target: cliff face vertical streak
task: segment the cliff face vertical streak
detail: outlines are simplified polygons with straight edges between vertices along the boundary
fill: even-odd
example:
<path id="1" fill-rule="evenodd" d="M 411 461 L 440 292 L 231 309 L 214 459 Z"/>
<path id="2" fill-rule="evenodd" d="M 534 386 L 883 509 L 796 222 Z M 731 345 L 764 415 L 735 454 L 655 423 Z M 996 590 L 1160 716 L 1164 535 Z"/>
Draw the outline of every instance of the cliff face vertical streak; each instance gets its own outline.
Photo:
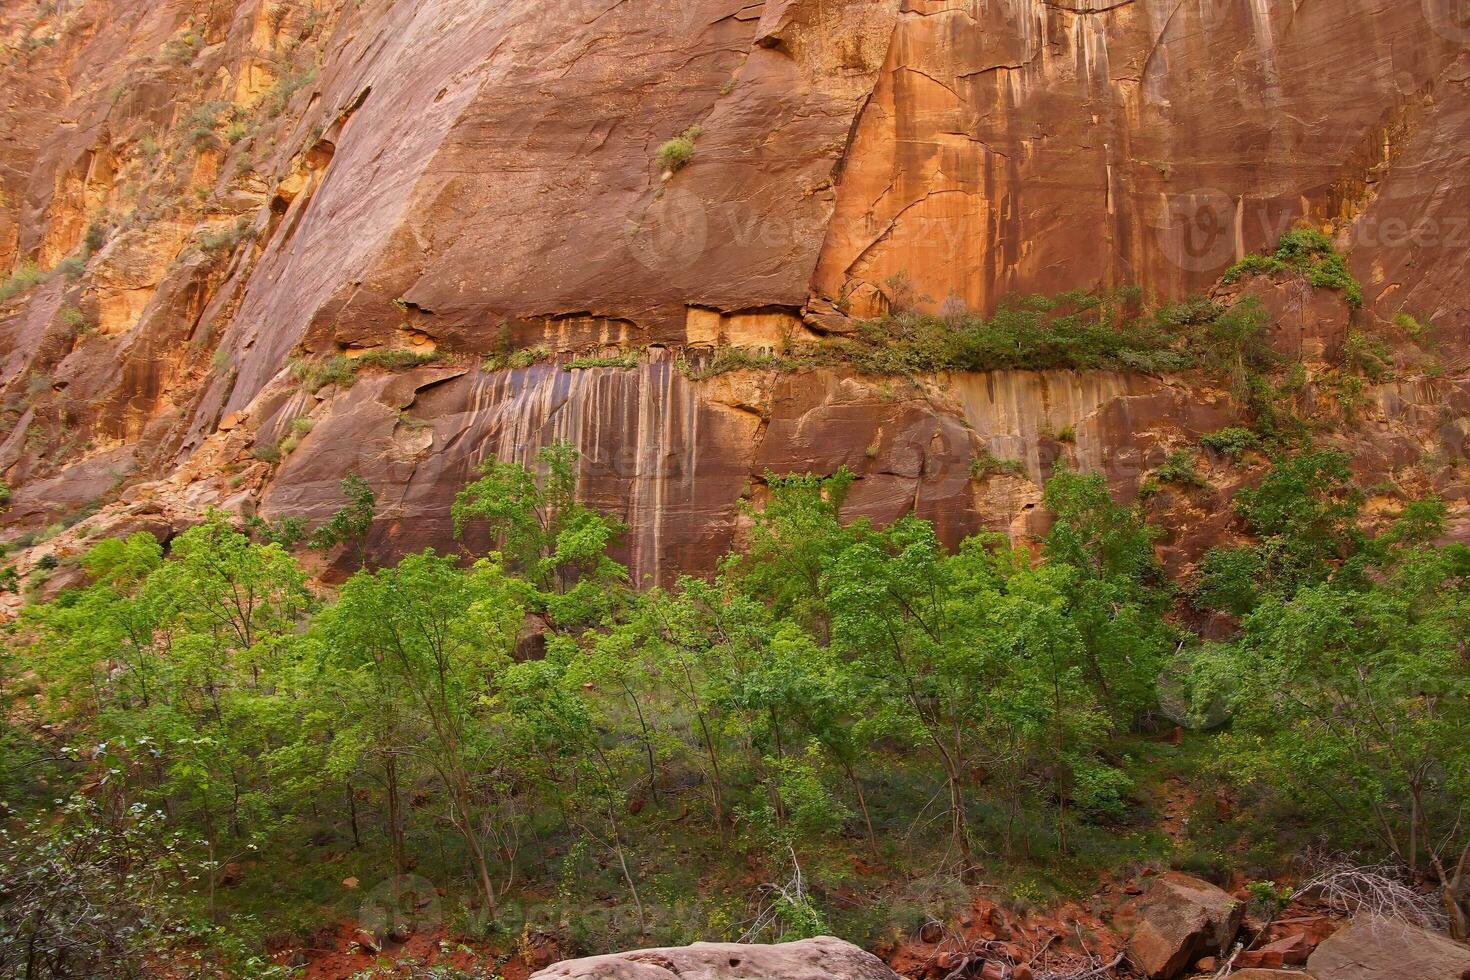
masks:
<path id="1" fill-rule="evenodd" d="M 841 371 L 741 372 L 696 383 L 674 365 L 682 348 L 724 344 L 765 349 L 810 340 L 802 318 L 879 310 L 890 276 L 907 275 L 925 307 L 952 297 L 986 311 L 1012 294 L 1137 285 L 1149 296 L 1180 297 L 1208 286 L 1233 258 L 1270 242 L 1296 218 L 1333 219 L 1367 297 L 1355 329 L 1383 326 L 1404 313 L 1433 326 L 1442 381 L 1384 396 L 1379 420 L 1351 436 L 1365 466 L 1381 469 L 1426 453 L 1463 456 L 1463 373 L 1470 364 L 1470 312 L 1463 290 L 1470 188 L 1458 150 L 1470 134 L 1470 56 L 1448 0 L 1243 0 L 1235 4 L 1188 0 L 578 0 L 557 4 L 385 0 L 150 4 L 76 0 L 48 12 L 1 11 L 0 266 L 80 257 L 86 265 L 0 302 L 0 460 L 15 497 L 3 534 L 9 540 L 103 500 L 190 516 L 211 503 L 323 520 L 338 504 L 337 481 L 354 468 L 371 477 L 387 507 L 375 544 L 384 558 L 413 546 L 453 547 L 447 505 L 486 456 L 523 459 L 561 435 L 585 452 L 584 494 L 629 522 L 625 553 L 639 578 L 703 569 L 740 529 L 737 502 L 771 472 L 855 470 L 849 512 L 884 520 L 912 511 L 940 522 L 948 539 L 979 526 L 1015 528 L 1032 492 L 969 477 L 976 453 L 1020 458 L 1034 480 L 1065 459 L 1106 473 L 1118 491 L 1231 411 L 1222 394 L 1196 381 L 1057 373 L 883 381 Z M 289 367 L 374 348 L 437 349 L 453 364 L 392 376 L 366 371 L 349 390 L 304 391 Z M 1340 345 L 1349 325 L 1339 302 L 1325 293 L 1292 314 L 1282 348 L 1314 358 Z M 560 362 L 495 373 L 469 367 L 507 345 L 559 351 Z M 666 179 L 654 160 L 660 143 L 697 124 L 694 162 Z M 250 457 L 302 415 L 318 427 L 279 465 Z M 570 355 L 639 352 L 638 367 L 562 371 Z M 81 249 L 93 225 L 106 231 L 95 255 Z M 1437 487 L 1461 508 L 1463 486 Z"/>

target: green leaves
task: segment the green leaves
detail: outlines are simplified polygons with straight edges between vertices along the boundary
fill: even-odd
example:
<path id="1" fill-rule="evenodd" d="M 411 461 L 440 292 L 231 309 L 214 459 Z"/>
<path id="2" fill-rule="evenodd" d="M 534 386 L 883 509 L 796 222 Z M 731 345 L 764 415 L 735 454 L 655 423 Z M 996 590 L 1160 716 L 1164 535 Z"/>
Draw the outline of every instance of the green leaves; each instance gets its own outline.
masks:
<path id="1" fill-rule="evenodd" d="M 1470 548 L 1426 544 L 1442 532 L 1445 508 L 1438 500 L 1411 501 L 1386 532 L 1372 539 L 1358 527 L 1363 495 L 1352 483 L 1346 456 L 1323 449 L 1280 460 L 1258 487 L 1240 492 L 1236 507 L 1260 542 L 1208 555 L 1195 601 L 1243 616 L 1240 636 L 1232 643 L 1208 646 L 1195 658 L 1195 703 L 1224 699 L 1234 711 L 1234 729 L 1222 757 L 1241 780 L 1277 788 L 1285 800 L 1307 809 L 1348 839 L 1369 839 L 1412 869 L 1428 862 L 1449 892 L 1454 876 L 1447 870 L 1470 840 L 1461 826 L 1460 809 L 1470 787 L 1470 743 L 1462 736 L 1470 724 L 1470 662 L 1464 647 L 1470 632 Z"/>
<path id="2" fill-rule="evenodd" d="M 344 545 L 352 545 L 358 550 L 359 564 L 366 565 L 366 544 L 376 513 L 376 496 L 369 485 L 356 474 L 350 474 L 341 482 L 341 489 L 348 502 L 344 507 L 335 512 L 327 522 L 311 534 L 309 541 L 312 548 L 325 551 Z"/>
<path id="3" fill-rule="evenodd" d="M 592 591 L 614 592 L 626 578 L 626 569 L 607 558 L 607 551 L 626 528 L 619 521 L 590 509 L 576 500 L 579 454 L 569 443 L 558 442 L 542 448 L 536 457 L 543 473 L 539 474 L 520 464 L 486 460 L 481 477 L 461 490 L 451 510 L 457 536 L 481 524 L 513 567 L 539 589 L 567 598 L 556 603 L 556 611 L 569 622 L 588 621 L 607 608 Z"/>

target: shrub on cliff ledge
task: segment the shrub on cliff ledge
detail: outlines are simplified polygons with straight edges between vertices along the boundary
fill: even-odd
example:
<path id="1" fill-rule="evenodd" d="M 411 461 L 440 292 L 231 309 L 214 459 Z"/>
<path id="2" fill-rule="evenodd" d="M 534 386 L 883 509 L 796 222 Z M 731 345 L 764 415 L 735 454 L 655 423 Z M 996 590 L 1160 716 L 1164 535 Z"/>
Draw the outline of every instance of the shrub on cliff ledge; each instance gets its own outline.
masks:
<path id="1" fill-rule="evenodd" d="M 1129 295 L 1069 293 L 1056 298 L 1024 297 L 1005 303 L 989 318 L 973 315 L 947 319 L 926 314 L 908 313 L 863 323 L 852 340 L 834 341 L 831 348 L 866 373 L 887 374 L 950 370 L 981 371 L 1011 369 L 1102 369 L 1162 372 L 1187 368 L 1191 359 L 1177 347 L 1185 338 L 1172 307 L 1147 316 L 1128 313 Z"/>
<path id="2" fill-rule="evenodd" d="M 1221 279 L 1227 283 L 1234 283 L 1248 276 L 1280 274 L 1293 272 L 1303 276 L 1314 287 L 1337 290 L 1343 293 L 1349 305 L 1355 308 L 1361 307 L 1363 300 L 1362 287 L 1348 269 L 1344 258 L 1336 250 L 1328 236 L 1314 228 L 1298 228 L 1283 235 L 1273 255 L 1249 255 L 1230 267 Z"/>
<path id="3" fill-rule="evenodd" d="M 0 282 L 0 303 L 7 301 L 22 292 L 48 279 L 47 273 L 40 269 L 35 263 L 26 262 L 18 266 L 4 282 Z"/>
<path id="4" fill-rule="evenodd" d="M 696 147 L 695 142 L 702 134 L 702 128 L 697 125 L 688 128 L 680 135 L 664 143 L 657 152 L 656 159 L 661 169 L 667 173 L 673 173 L 688 165 L 693 159 Z"/>

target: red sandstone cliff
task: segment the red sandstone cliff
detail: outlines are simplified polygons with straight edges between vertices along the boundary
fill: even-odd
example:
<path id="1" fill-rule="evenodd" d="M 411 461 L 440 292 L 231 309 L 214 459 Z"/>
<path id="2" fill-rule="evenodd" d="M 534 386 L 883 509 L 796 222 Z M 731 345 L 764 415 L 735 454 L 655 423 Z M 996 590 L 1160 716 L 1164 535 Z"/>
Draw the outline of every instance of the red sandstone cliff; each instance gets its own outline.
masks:
<path id="1" fill-rule="evenodd" d="M 101 530 L 178 526 L 211 505 L 320 519 L 338 506 L 337 481 L 357 470 L 378 490 L 383 512 L 374 542 L 383 554 L 449 541 L 448 501 L 484 457 L 524 458 L 553 437 L 573 439 L 586 455 L 584 494 L 629 522 L 628 559 L 645 578 L 706 568 L 737 532 L 738 503 L 767 471 L 854 469 L 851 511 L 885 519 L 916 510 L 952 539 L 982 526 L 1024 532 L 1036 516 L 1037 482 L 1059 458 L 1104 471 L 1123 494 L 1176 448 L 1240 417 L 1229 396 L 1196 378 L 1017 372 L 882 381 L 839 372 L 740 372 L 692 381 L 675 364 L 685 347 L 794 345 L 879 308 L 886 279 L 906 274 L 926 301 L 989 310 L 1004 294 L 1134 285 L 1163 298 L 1204 290 L 1240 255 L 1267 246 L 1297 219 L 1332 223 L 1367 296 L 1362 312 L 1297 283 L 1263 288 L 1280 346 L 1313 360 L 1343 340 L 1350 314 L 1372 329 L 1407 313 L 1436 332 L 1434 370 L 1410 356 L 1331 437 L 1353 449 L 1370 484 L 1440 492 L 1464 515 L 1470 404 L 1470 313 L 1463 285 L 1470 248 L 1470 31 L 1453 0 L 502 0 L 63 0 L 0 7 L 0 278 L 33 262 L 51 276 L 0 301 L 0 468 L 14 493 L 1 536 L 12 541 L 90 507 L 103 511 L 21 556 L 20 570 Z M 1221 469 L 1208 489 L 1150 503 L 1174 532 L 1163 545 L 1177 568 L 1228 533 L 1228 496 L 1244 475 Z M 446 353 L 444 362 L 308 390 L 291 365 L 385 349 Z M 661 142 L 697 124 L 695 161 L 668 178 L 654 160 Z M 487 371 L 481 358 L 505 347 L 547 346 L 563 360 Z M 982 451 L 1024 459 L 1029 478 L 970 474 Z M 563 370 L 567 357 L 638 350 L 637 365 Z M 266 454 L 304 417 L 284 459 Z"/>

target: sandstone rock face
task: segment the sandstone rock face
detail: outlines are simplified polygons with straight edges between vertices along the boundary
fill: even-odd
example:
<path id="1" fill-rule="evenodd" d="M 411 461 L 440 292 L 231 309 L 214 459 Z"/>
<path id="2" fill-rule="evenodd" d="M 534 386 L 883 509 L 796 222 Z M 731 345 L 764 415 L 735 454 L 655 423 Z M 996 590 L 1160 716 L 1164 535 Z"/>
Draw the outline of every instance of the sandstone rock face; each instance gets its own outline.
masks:
<path id="1" fill-rule="evenodd" d="M 921 306 L 990 310 L 1005 294 L 1133 285 L 1162 298 L 1208 288 L 1232 260 L 1269 244 L 1296 219 L 1335 223 L 1366 301 L 1351 315 L 1336 294 L 1293 283 L 1242 283 L 1273 314 L 1273 345 L 1312 364 L 1336 355 L 1352 330 L 1434 338 L 1433 351 L 1366 392 L 1350 424 L 1334 422 L 1366 482 L 1437 492 L 1451 505 L 1454 534 L 1470 539 L 1470 486 L 1459 467 L 1470 448 L 1470 309 L 1462 285 L 1470 249 L 1470 178 L 1458 151 L 1470 134 L 1470 37 L 1454 0 L 1197 3 L 1174 0 L 359 0 L 73 0 L 0 9 L 0 280 L 36 266 L 53 274 L 0 300 L 0 475 L 16 492 L 0 536 L 9 543 L 106 505 L 86 531 L 154 521 L 188 522 L 210 506 L 319 520 L 338 506 L 338 481 L 354 469 L 370 480 L 385 508 L 372 545 L 380 560 L 426 545 L 452 548 L 447 501 L 484 458 L 526 459 L 552 438 L 573 439 L 584 454 L 583 495 L 630 524 L 622 555 L 642 582 L 702 571 L 741 534 L 739 501 L 760 498 L 765 472 L 854 470 L 849 513 L 886 520 L 911 511 L 936 522 L 948 542 L 983 527 L 1023 538 L 1042 529 L 1037 483 L 1062 462 L 1102 472 L 1125 498 L 1171 453 L 1241 417 L 1228 393 L 1197 377 L 1015 372 L 885 380 L 840 371 L 741 371 L 702 379 L 684 368 L 716 348 L 795 349 L 887 306 L 901 287 Z M 1249 475 L 1207 461 L 1209 489 L 1167 491 L 1149 502 L 1167 565 L 1177 572 L 1231 534 L 1229 499 Z M 308 390 L 301 367 L 381 350 L 441 354 L 441 364 Z M 661 142 L 697 125 L 693 162 L 669 175 L 654 160 Z M 520 367 L 483 367 L 485 356 L 540 347 L 546 354 Z M 1024 474 L 970 472 L 985 455 L 1021 461 Z M 586 354 L 633 359 L 634 367 L 564 368 Z M 278 461 L 272 452 L 299 418 L 314 428 Z M 81 533 L 19 556 L 18 569 L 85 538 Z"/>
<path id="2" fill-rule="evenodd" d="M 1239 928 L 1245 908 L 1223 890 L 1205 881 L 1177 872 L 1166 872 L 1153 879 L 1144 893 L 1119 911 L 1118 921 L 1128 932 L 1128 956 L 1131 963 L 1151 980 L 1169 980 L 1180 975 L 1200 957 L 1225 953 Z"/>
<path id="3" fill-rule="evenodd" d="M 818 938 L 777 945 L 750 945 L 727 943 L 698 943 L 687 947 L 640 950 L 561 962 L 532 975 L 532 980 L 740 980 L 745 977 L 766 980 L 898 980 L 897 975 L 874 956 L 845 941 L 829 937 Z"/>
<path id="4" fill-rule="evenodd" d="M 1361 916 L 1319 945 L 1308 961 L 1308 971 L 1318 980 L 1398 980 L 1402 978 L 1461 978 L 1470 968 L 1470 947 L 1453 941 L 1443 935 L 1398 922 Z"/>

